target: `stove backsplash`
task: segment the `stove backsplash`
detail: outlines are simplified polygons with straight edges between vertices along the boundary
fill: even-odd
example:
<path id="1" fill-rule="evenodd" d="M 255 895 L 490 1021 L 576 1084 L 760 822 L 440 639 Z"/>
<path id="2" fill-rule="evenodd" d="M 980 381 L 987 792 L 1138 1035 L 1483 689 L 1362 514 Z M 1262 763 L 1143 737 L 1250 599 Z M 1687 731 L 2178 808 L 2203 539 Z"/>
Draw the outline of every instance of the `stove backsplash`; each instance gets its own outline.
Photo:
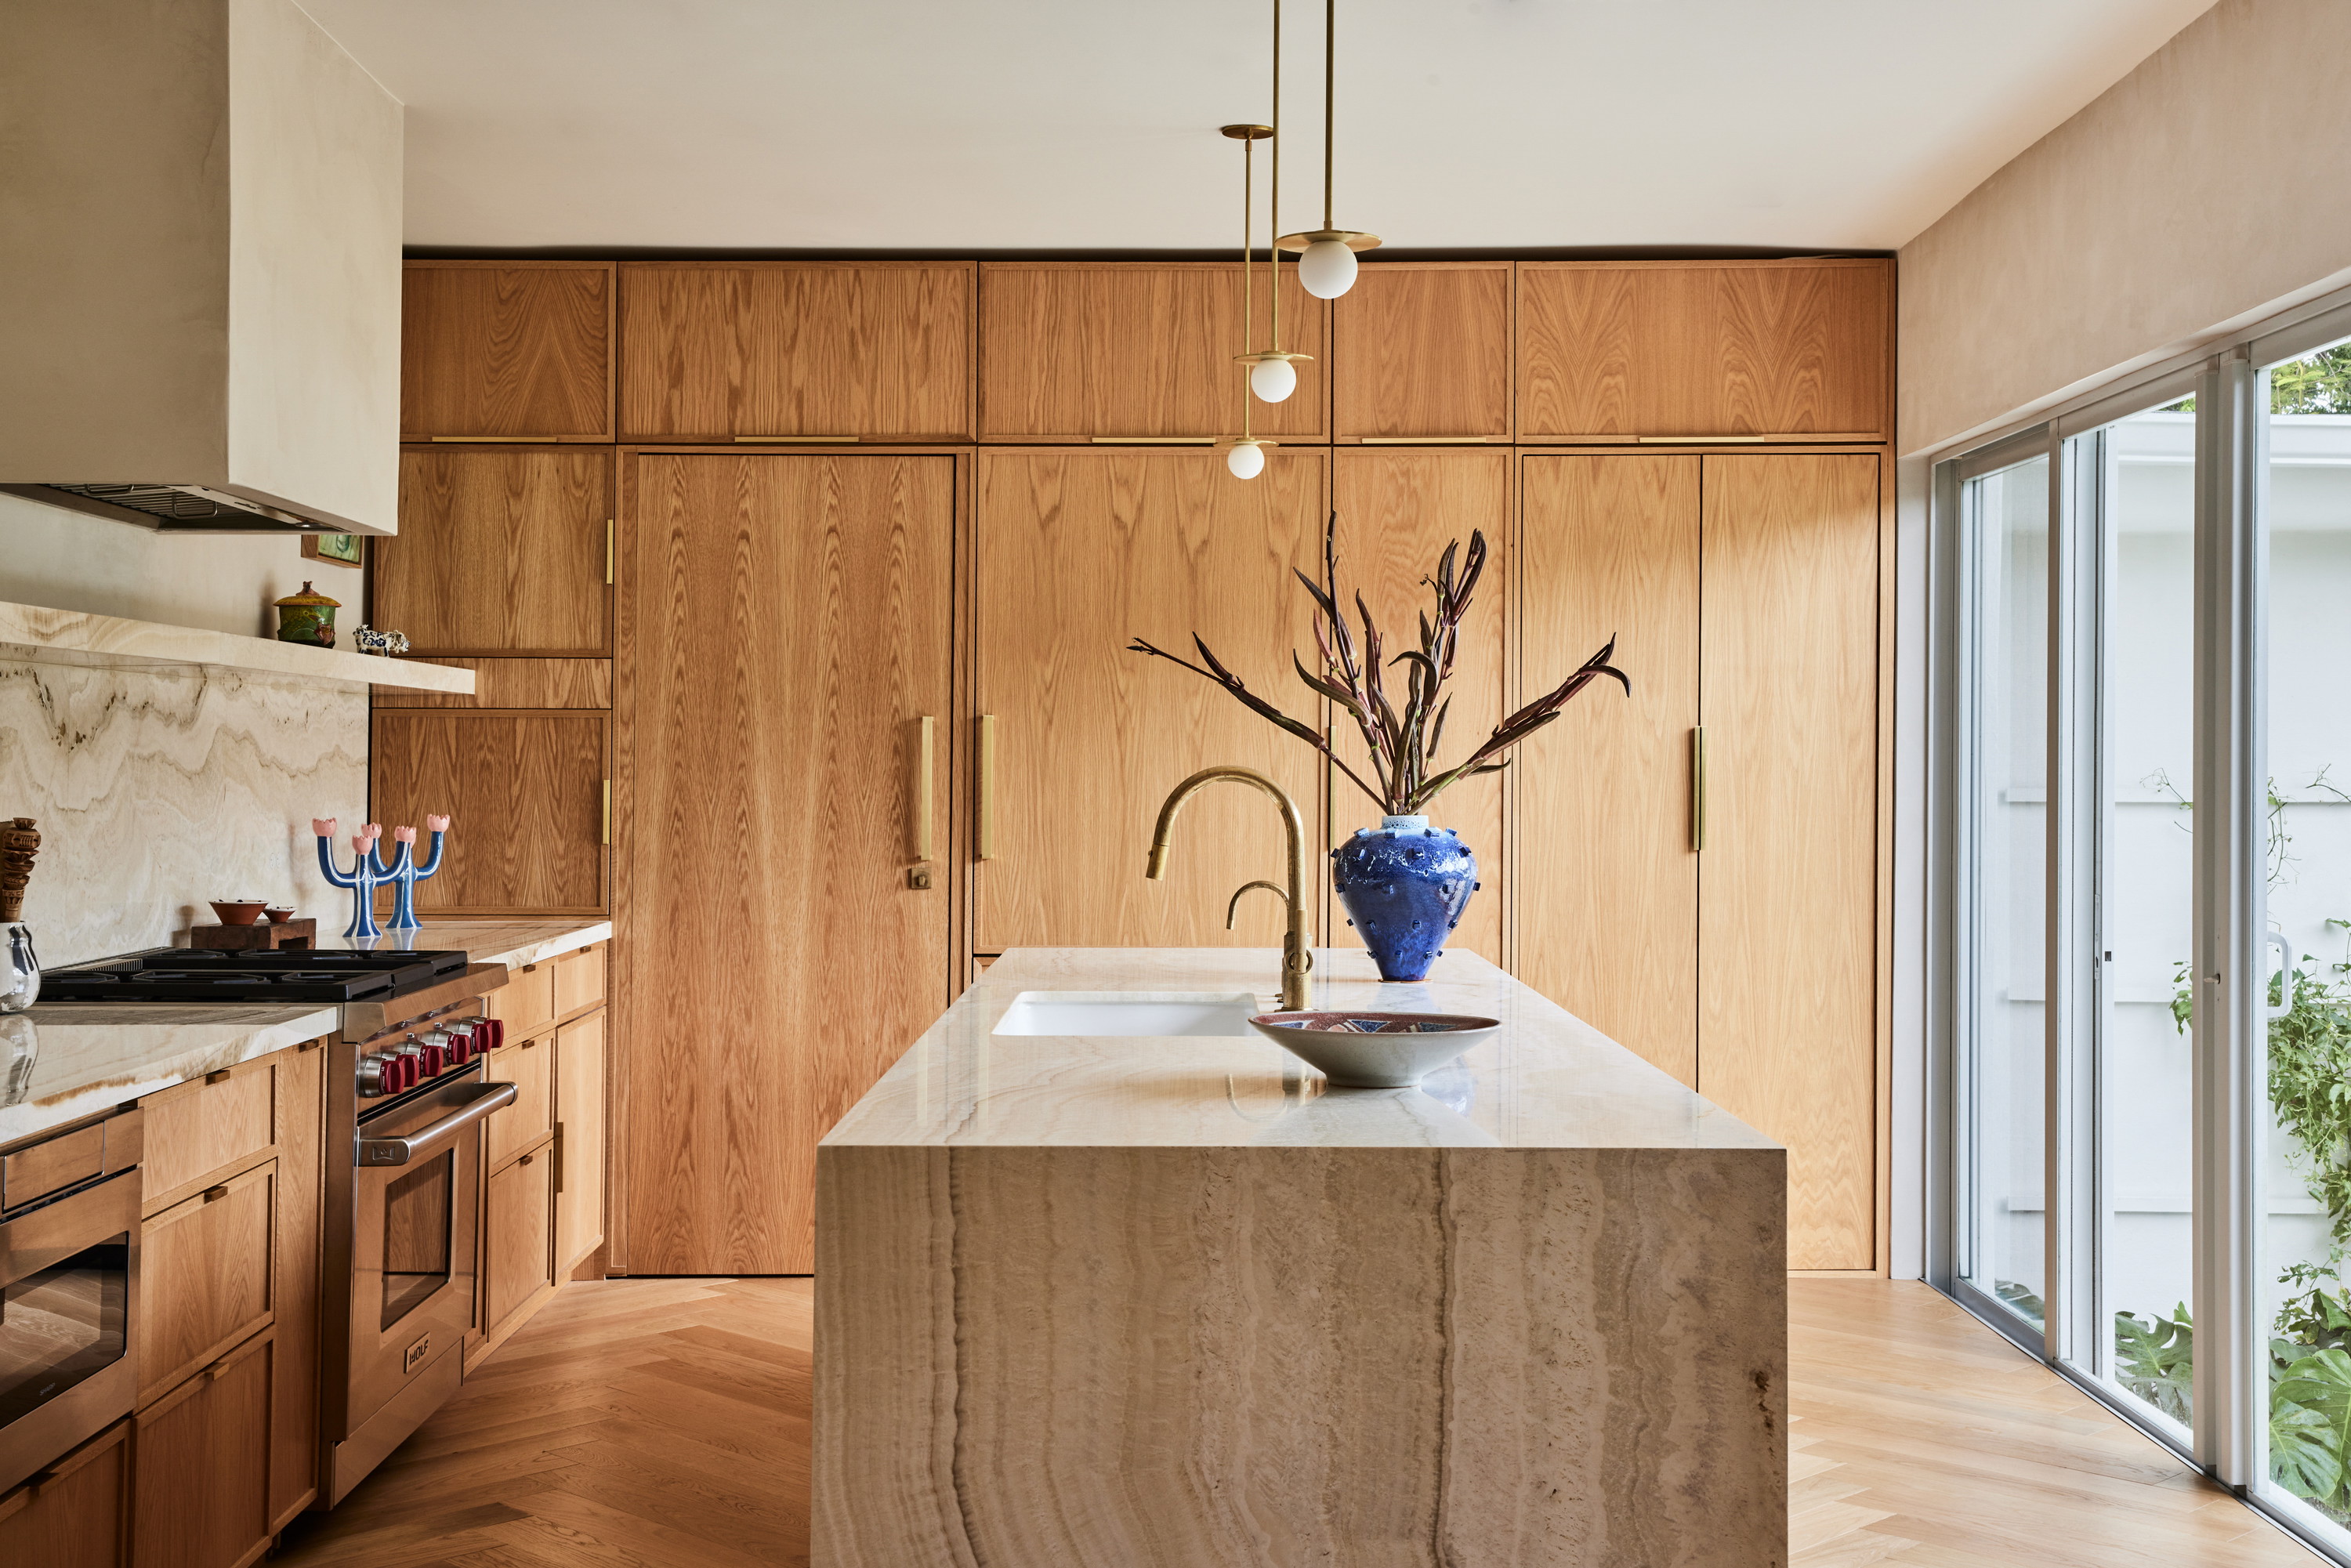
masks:
<path id="1" fill-rule="evenodd" d="M 0 659 L 0 817 L 35 817 L 43 841 L 24 909 L 46 967 L 169 944 L 193 924 L 213 921 L 207 899 L 248 896 L 293 904 L 331 935 L 348 919 L 347 899 L 319 874 L 308 821 L 317 815 L 363 821 L 368 788 L 368 695 L 273 676 L 193 670 L 121 671 Z"/>

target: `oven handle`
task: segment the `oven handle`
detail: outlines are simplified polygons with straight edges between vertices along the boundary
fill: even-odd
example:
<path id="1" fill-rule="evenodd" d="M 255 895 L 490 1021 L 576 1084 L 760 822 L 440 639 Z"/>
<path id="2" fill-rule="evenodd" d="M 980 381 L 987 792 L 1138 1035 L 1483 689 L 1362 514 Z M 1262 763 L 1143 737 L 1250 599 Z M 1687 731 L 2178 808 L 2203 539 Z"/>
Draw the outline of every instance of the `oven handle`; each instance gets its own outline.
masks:
<path id="1" fill-rule="evenodd" d="M 360 1166 L 399 1166 L 408 1164 L 433 1145 L 476 1123 L 516 1099 L 517 1087 L 513 1082 L 469 1085 L 474 1092 L 464 1105 L 414 1134 L 405 1136 L 377 1138 L 361 1136 L 357 1143 L 356 1164 Z"/>

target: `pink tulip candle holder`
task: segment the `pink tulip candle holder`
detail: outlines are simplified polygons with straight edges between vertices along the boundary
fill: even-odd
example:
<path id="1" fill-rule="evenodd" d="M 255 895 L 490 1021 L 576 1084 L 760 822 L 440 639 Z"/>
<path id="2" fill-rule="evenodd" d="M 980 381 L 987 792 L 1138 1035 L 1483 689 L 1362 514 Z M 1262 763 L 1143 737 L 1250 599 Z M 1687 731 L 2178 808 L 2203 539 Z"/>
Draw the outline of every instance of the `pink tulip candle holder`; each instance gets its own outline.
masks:
<path id="1" fill-rule="evenodd" d="M 371 866 L 381 880 L 394 885 L 396 904 L 389 927 L 393 933 L 419 930 L 423 925 L 414 913 L 413 894 L 415 884 L 436 874 L 442 864 L 445 832 L 451 821 L 446 815 L 428 815 L 424 820 L 431 840 L 429 853 L 422 865 L 414 862 L 412 855 L 417 830 L 407 826 L 395 827 L 392 836 L 397 847 L 392 862 L 387 865 L 377 852 L 371 852 Z"/>
<path id="2" fill-rule="evenodd" d="M 409 826 L 395 827 L 392 837 L 397 848 L 388 862 L 379 850 L 383 831 L 379 824 L 365 824 L 350 839 L 355 854 L 353 867 L 347 873 L 334 864 L 333 839 L 338 819 L 313 819 L 320 869 L 330 884 L 353 892 L 353 916 L 342 934 L 346 939 L 380 937 L 383 933 L 375 919 L 374 900 L 379 887 L 394 886 L 396 904 L 390 928 L 397 933 L 422 929 L 413 906 L 413 883 L 430 878 L 440 870 L 449 818 L 432 814 L 425 819 L 432 843 L 427 859 L 421 866 L 412 857 L 417 831 Z"/>

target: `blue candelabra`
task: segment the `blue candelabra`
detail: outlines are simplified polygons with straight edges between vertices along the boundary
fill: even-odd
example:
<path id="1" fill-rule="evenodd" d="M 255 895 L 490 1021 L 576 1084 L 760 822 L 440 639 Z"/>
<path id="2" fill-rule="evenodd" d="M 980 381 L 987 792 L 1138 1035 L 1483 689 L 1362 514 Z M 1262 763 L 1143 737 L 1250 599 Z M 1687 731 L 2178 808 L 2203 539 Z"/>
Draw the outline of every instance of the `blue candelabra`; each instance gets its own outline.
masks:
<path id="1" fill-rule="evenodd" d="M 380 883 L 395 886 L 395 908 L 388 929 L 395 933 L 415 931 L 423 927 L 414 912 L 414 885 L 435 875 L 442 864 L 444 838 L 450 819 L 441 815 L 428 815 L 424 820 L 432 840 L 429 853 L 421 865 L 412 859 L 416 830 L 408 826 L 395 827 L 392 836 L 397 846 L 392 862 L 387 865 L 378 852 L 371 852 L 371 865 Z"/>
<path id="2" fill-rule="evenodd" d="M 342 935 L 346 939 L 376 937 L 382 935 L 374 916 L 375 890 L 387 879 L 377 868 L 381 863 L 373 852 L 381 831 L 378 824 L 367 824 L 351 837 L 355 856 L 353 870 L 345 873 L 335 866 L 332 840 L 338 819 L 314 819 L 311 825 L 318 839 L 318 853 L 321 872 L 330 884 L 353 891 L 353 915 Z"/>

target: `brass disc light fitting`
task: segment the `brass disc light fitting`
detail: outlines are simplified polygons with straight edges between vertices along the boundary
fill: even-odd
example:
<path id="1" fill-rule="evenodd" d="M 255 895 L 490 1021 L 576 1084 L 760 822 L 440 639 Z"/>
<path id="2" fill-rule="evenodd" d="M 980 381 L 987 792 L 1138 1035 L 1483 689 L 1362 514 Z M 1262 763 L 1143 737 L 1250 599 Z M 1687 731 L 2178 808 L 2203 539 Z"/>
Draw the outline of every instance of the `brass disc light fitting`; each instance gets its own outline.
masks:
<path id="1" fill-rule="evenodd" d="M 1325 299 L 1340 298 L 1353 285 L 1358 269 L 1355 253 L 1376 247 L 1381 242 L 1378 235 L 1338 228 L 1332 218 L 1333 135 L 1335 91 L 1335 0 L 1326 0 L 1324 127 L 1325 198 L 1322 225 L 1318 229 L 1282 235 L 1274 242 L 1279 249 L 1301 252 L 1299 269 L 1301 284 L 1310 295 Z"/>
<path id="2" fill-rule="evenodd" d="M 1254 142 L 1275 135 L 1270 126 L 1249 123 L 1221 126 L 1224 136 L 1242 142 L 1244 150 L 1244 228 L 1242 255 L 1244 292 L 1244 352 L 1235 360 L 1254 365 L 1259 357 L 1253 352 L 1254 332 L 1252 242 L 1254 208 L 1253 184 Z M 1263 471 L 1267 449 L 1278 444 L 1251 434 L 1251 404 L 1249 378 L 1255 374 L 1254 368 L 1245 374 L 1240 398 L 1242 412 L 1241 434 L 1217 444 L 1225 454 L 1228 470 L 1237 477 L 1249 480 Z"/>
<path id="3" fill-rule="evenodd" d="M 1235 358 L 1248 367 L 1249 390 L 1261 401 L 1278 403 L 1291 395 L 1297 385 L 1296 361 L 1311 360 L 1311 356 L 1283 351 L 1280 347 L 1281 279 L 1279 250 L 1270 252 L 1270 333 L 1269 349 L 1260 352 L 1248 346 L 1253 343 L 1254 314 L 1246 317 L 1245 351 Z M 1246 140 L 1256 141 L 1259 134 L 1271 141 L 1271 174 L 1269 207 L 1270 230 L 1279 228 L 1280 182 L 1281 30 L 1280 0 L 1273 0 L 1271 65 L 1271 128 L 1247 128 L 1253 132 Z M 1249 256 L 1245 223 L 1245 302 L 1248 298 L 1247 271 Z M 1244 128 L 1228 126 L 1222 129 L 1228 137 L 1238 135 Z"/>

